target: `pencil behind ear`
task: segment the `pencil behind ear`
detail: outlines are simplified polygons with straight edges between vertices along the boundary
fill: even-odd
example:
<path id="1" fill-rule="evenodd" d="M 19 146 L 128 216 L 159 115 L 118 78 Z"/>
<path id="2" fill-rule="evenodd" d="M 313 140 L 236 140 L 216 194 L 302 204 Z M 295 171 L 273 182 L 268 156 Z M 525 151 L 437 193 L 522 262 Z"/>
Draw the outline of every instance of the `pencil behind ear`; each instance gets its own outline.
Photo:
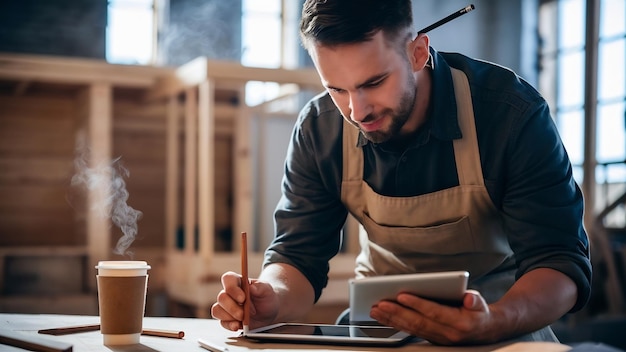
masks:
<path id="1" fill-rule="evenodd" d="M 429 37 L 425 34 L 418 34 L 413 40 L 409 42 L 407 50 L 408 50 L 408 56 L 414 72 L 419 71 L 426 67 L 429 62 L 430 53 L 429 50 Z"/>

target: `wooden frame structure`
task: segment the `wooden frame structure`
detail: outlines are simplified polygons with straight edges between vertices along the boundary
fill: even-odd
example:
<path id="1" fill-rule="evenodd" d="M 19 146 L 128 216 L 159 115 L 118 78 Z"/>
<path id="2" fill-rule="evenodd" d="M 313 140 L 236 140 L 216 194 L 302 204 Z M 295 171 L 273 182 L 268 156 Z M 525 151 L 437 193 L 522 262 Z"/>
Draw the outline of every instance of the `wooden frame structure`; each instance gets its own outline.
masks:
<path id="1" fill-rule="evenodd" d="M 112 159 L 113 140 L 113 113 L 117 93 L 124 91 L 139 95 L 153 88 L 161 77 L 174 74 L 172 69 L 129 65 L 114 65 L 98 60 L 10 54 L 0 54 L 0 80 L 3 90 L 3 114 L 10 115 L 14 106 L 21 104 L 19 99 L 39 99 L 43 96 L 50 96 L 64 100 L 70 108 L 63 111 L 70 115 L 67 120 L 76 120 L 78 132 L 85 136 L 90 151 L 88 163 L 94 166 Z M 95 274 L 91 276 L 94 267 L 99 260 L 105 260 L 111 257 L 111 228 L 110 219 L 101 216 L 90 204 L 96 204 L 102 200 L 103 190 L 109 187 L 110 180 L 103 178 L 97 188 L 87 190 L 86 199 L 87 205 L 76 218 L 87 227 L 78 232 L 85 233 L 86 238 L 73 241 L 77 245 L 44 246 L 40 244 L 0 247 L 0 292 L 5 280 L 3 266 L 7 257 L 27 257 L 50 258 L 77 257 L 86 258 L 85 280 L 86 290 L 95 291 Z M 50 298 L 36 297 L 29 300 L 22 297 L 0 297 L 0 306 L 27 306 L 35 304 L 64 307 L 93 304 L 95 297 L 91 294 L 87 294 L 70 297 L 69 303 L 64 303 L 62 295 Z M 40 156 L 28 170 L 17 169 L 4 171 L 3 185 L 20 184 L 19 179 L 52 171 L 49 167 L 59 165 L 56 160 L 47 162 Z M 24 135 L 25 143 L 34 143 L 33 136 Z M 64 176 L 61 171 L 57 171 L 57 179 Z M 44 237 L 50 236 L 49 232 L 40 234 Z M 77 136 L 66 136 L 74 140 Z"/>
<path id="2" fill-rule="evenodd" d="M 113 65 L 95 60 L 46 57 L 23 55 L 1 54 L 0 59 L 0 78 L 19 82 L 15 91 L 15 95 L 23 94 L 33 82 L 44 82 L 79 85 L 85 89 L 79 97 L 79 113 L 84 121 L 84 125 L 91 150 L 89 163 L 94 165 L 111 160 L 112 154 L 112 118 L 113 88 L 124 87 L 139 89 L 148 89 L 157 84 L 159 77 L 171 75 L 172 69 L 141 66 Z M 93 210 L 87 213 L 87 241 L 86 251 L 90 259 L 88 264 L 95 266 L 98 260 L 109 257 L 110 237 L 101 235 L 109 232 L 109 220 L 98 216 Z M 90 190 L 87 196 L 90 203 L 97 203 L 102 196 L 101 189 L 108 187 L 105 179 L 101 188 Z"/>
<path id="3" fill-rule="evenodd" d="M 215 223 L 223 220 L 216 210 L 222 209 L 224 204 L 216 204 L 216 171 L 223 166 L 219 158 L 228 158 L 232 168 L 232 207 L 227 214 L 233 232 L 247 231 L 254 237 L 255 196 L 252 184 L 256 171 L 253 167 L 250 136 L 251 116 L 264 113 L 273 102 L 251 107 L 244 103 L 245 85 L 253 81 L 278 83 L 287 94 L 304 90 L 320 92 L 323 88 L 314 69 L 290 70 L 246 67 L 234 62 L 213 61 L 201 57 L 178 68 L 167 68 L 111 64 L 97 60 L 2 54 L 0 60 L 0 112 L 11 107 L 6 102 L 23 96 L 40 94 L 63 95 L 64 102 L 71 108 L 71 119 L 79 122 L 75 131 L 85 135 L 91 151 L 88 162 L 92 165 L 110 161 L 121 131 L 132 131 L 125 141 L 150 131 L 162 133 L 165 148 L 153 153 L 160 153 L 165 166 L 163 191 L 164 237 L 158 246 L 137 248 L 134 256 L 151 262 L 150 286 L 153 291 L 164 290 L 172 301 L 192 306 L 197 317 L 209 316 L 209 308 L 221 288 L 220 277 L 223 272 L 240 269 L 238 241 L 232 241 L 229 252 L 216 247 Z M 25 245 L 0 247 L 0 273 L 7 257 L 84 257 L 87 291 L 80 297 L 71 298 L 68 302 L 90 301 L 93 309 L 95 301 L 95 282 L 92 272 L 98 261 L 112 258 L 113 243 L 110 219 L 101 217 L 92 206 L 101 200 L 110 180 L 104 179 L 99 187 L 88 191 L 81 214 L 71 215 L 81 228 L 78 232 L 79 239 L 67 241 L 76 245 L 40 246 L 35 239 Z M 331 263 L 331 283 L 322 298 L 323 302 L 347 302 L 347 285 L 344 279 L 353 275 L 354 253 L 333 259 Z M 224 156 L 223 151 L 216 157 L 216 136 L 225 135 L 232 137 L 233 145 L 229 155 Z M 259 274 L 263 253 L 250 252 L 250 276 Z M 0 182 L 15 180 L 18 184 L 21 170 L 0 175 Z M 16 298 L 0 296 L 0 306 L 15 306 Z M 139 172 L 139 182 L 158 182 L 144 179 L 154 172 L 153 168 Z M 71 147 L 67 148 L 64 170 L 71 168 Z M 126 115 L 147 115 L 142 121 L 125 119 Z M 37 167 L 37 173 L 45 172 L 46 163 Z M 5 280 L 0 275 L 0 290 Z M 67 135 L 68 139 L 74 140 L 77 135 Z M 44 302 L 44 298 L 36 297 L 35 301 Z M 120 95 L 125 95 L 125 100 L 119 101 Z"/>
<path id="4" fill-rule="evenodd" d="M 251 107 L 243 103 L 230 107 L 218 104 L 217 93 L 222 87 L 237 92 L 237 101 L 243 102 L 246 83 L 251 81 L 270 82 L 297 87 L 296 92 L 302 89 L 320 91 L 322 87 L 316 71 L 312 69 L 289 70 L 245 67 L 236 63 L 215 61 L 199 58 L 178 68 L 175 74 L 159 84 L 155 90 L 149 94 L 150 99 L 168 99 L 167 168 L 166 213 L 167 253 L 167 291 L 172 300 L 192 306 L 197 317 L 209 317 L 209 309 L 221 287 L 220 277 L 223 272 L 230 270 L 239 270 L 238 241 L 232 243 L 234 252 L 216 252 L 215 247 L 214 219 L 215 182 L 213 170 L 218 166 L 215 161 L 213 136 L 216 131 L 216 121 L 229 114 L 234 121 L 233 175 L 234 186 L 233 232 L 253 231 L 254 195 L 252 188 L 254 173 L 252 166 L 249 131 L 251 115 L 263 110 L 263 106 Z M 183 197 L 179 197 L 177 190 L 179 184 L 178 173 L 181 152 L 177 140 L 180 133 L 184 134 L 184 186 Z M 183 208 L 184 246 L 178 249 L 172 234 L 177 232 L 179 206 Z M 256 276 L 260 271 L 262 256 L 260 252 L 250 254 L 251 275 Z M 351 274 L 354 257 L 345 260 L 350 264 L 341 267 L 348 267 Z M 182 109 L 183 123 L 178 122 Z M 183 106 L 177 104 L 182 96 Z M 179 126 L 184 126 L 184 131 L 179 131 Z"/>

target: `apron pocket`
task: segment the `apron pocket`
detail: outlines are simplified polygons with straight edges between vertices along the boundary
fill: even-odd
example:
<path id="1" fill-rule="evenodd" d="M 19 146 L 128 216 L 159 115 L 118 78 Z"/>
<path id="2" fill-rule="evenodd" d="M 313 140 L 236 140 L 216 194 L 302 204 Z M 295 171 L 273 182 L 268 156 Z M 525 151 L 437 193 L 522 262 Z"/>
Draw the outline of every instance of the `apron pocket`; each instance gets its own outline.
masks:
<path id="1" fill-rule="evenodd" d="M 433 254 L 452 255 L 476 251 L 475 244 L 473 238 L 468 216 L 464 216 L 458 219 L 427 226 L 405 227 L 392 227 L 378 224 L 365 213 L 363 217 L 363 225 L 367 233 L 369 240 L 379 246 L 393 253 L 400 255 L 404 255 L 412 253 Z"/>

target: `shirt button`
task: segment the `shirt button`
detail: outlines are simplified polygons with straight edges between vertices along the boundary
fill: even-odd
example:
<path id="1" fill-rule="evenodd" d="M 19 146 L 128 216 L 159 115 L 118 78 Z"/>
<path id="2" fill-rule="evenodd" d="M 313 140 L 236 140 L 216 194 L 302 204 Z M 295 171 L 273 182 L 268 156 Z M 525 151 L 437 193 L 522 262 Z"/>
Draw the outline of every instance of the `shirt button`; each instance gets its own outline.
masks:
<path id="1" fill-rule="evenodd" d="M 401 158 L 401 162 L 406 162 L 407 161 L 407 157 L 405 156 Z"/>

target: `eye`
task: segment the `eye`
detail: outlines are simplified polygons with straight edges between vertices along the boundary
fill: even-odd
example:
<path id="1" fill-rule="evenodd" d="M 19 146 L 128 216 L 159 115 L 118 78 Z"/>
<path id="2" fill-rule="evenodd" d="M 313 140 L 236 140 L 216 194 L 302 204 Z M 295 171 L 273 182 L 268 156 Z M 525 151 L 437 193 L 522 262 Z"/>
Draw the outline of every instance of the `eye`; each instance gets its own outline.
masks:
<path id="1" fill-rule="evenodd" d="M 332 93 L 337 93 L 337 94 L 345 92 L 346 91 L 340 88 L 331 87 L 327 87 L 327 90 Z"/>
<path id="2" fill-rule="evenodd" d="M 381 79 L 379 80 L 367 83 L 365 86 L 367 88 L 374 88 L 380 86 L 384 81 L 384 79 Z"/>

